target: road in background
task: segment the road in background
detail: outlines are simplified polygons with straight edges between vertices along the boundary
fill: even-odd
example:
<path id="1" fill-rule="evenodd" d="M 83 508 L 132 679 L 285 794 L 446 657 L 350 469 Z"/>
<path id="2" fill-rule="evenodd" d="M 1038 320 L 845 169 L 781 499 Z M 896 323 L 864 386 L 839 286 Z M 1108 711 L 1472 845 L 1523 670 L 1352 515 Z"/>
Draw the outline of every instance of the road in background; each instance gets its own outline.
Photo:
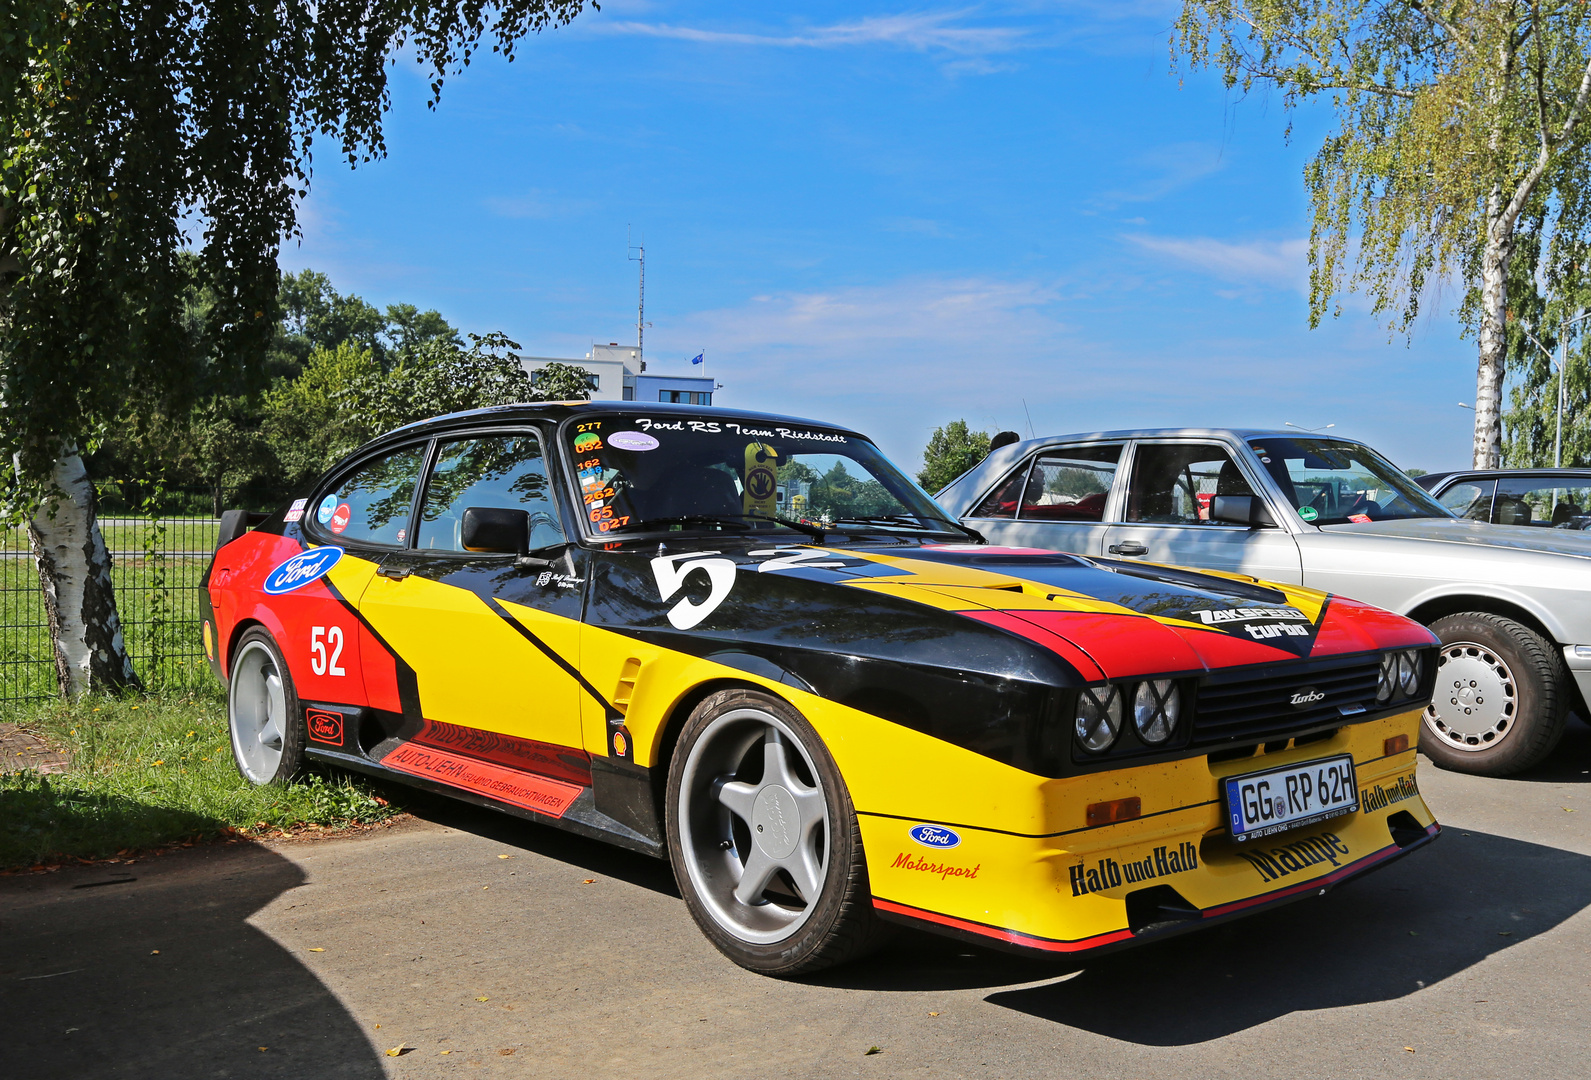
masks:
<path id="1" fill-rule="evenodd" d="M 1586 1075 L 1586 1019 L 1591 1009 L 1591 732 L 1577 723 L 1550 767 L 1522 780 L 1487 780 L 1440 772 L 1422 762 L 1420 784 L 1447 831 L 1437 844 L 1357 883 L 1248 920 L 1079 964 L 1043 965 L 924 936 L 903 935 L 884 955 L 801 982 L 779 982 L 738 970 L 709 946 L 690 920 L 664 863 L 479 810 L 427 802 L 422 822 L 368 837 L 306 844 L 211 846 L 121 867 L 90 867 L 0 880 L 0 1015 L 6 1016 L 8 1076 L 29 1077 L 715 1077 L 1277 1077 L 1476 1078 Z"/>

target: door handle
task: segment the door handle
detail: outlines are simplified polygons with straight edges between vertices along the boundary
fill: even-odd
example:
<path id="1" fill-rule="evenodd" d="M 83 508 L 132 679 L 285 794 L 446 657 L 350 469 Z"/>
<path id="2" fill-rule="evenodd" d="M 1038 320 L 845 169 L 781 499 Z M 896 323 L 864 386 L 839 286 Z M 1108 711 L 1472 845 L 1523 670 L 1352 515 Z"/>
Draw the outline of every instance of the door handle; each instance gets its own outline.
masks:
<path id="1" fill-rule="evenodd" d="M 377 575 L 396 581 L 401 581 L 412 573 L 411 568 L 404 566 L 391 566 L 383 565 L 376 570 Z"/>
<path id="2" fill-rule="evenodd" d="M 1107 550 L 1111 554 L 1132 557 L 1147 554 L 1147 547 L 1142 543 L 1135 540 L 1127 540 L 1109 546 Z"/>

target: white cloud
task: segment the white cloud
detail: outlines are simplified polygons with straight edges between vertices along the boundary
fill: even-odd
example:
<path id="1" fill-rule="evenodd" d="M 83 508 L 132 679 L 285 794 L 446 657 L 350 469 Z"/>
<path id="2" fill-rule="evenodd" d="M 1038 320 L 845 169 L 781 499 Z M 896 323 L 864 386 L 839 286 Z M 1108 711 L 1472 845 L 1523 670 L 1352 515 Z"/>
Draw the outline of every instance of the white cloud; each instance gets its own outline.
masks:
<path id="1" fill-rule="evenodd" d="M 1205 237 L 1177 238 L 1130 233 L 1126 238 L 1146 250 L 1178 261 L 1217 278 L 1246 285 L 1263 285 L 1308 293 L 1307 239 L 1237 243 Z"/>
<path id="2" fill-rule="evenodd" d="M 660 37 L 706 44 L 761 47 L 829 49 L 873 45 L 892 45 L 920 51 L 940 51 L 972 56 L 1017 49 L 1026 31 L 1013 27 L 969 26 L 960 21 L 969 13 L 965 10 L 877 16 L 784 32 L 746 33 L 631 20 L 610 22 L 594 21 L 586 25 L 593 31 L 615 34 Z"/>
<path id="3" fill-rule="evenodd" d="M 569 199 L 531 188 L 522 195 L 502 197 L 485 197 L 481 203 L 497 217 L 548 219 L 575 215 L 588 209 L 594 204 L 587 200 Z"/>

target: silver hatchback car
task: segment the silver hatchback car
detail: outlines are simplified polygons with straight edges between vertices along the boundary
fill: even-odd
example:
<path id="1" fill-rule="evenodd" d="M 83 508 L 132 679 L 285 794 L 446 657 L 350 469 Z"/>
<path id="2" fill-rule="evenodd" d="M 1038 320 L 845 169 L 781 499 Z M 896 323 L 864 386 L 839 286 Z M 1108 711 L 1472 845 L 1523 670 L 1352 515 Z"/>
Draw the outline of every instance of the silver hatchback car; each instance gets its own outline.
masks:
<path id="1" fill-rule="evenodd" d="M 1002 447 L 937 494 L 944 507 L 997 544 L 1063 550 L 1102 559 L 1120 558 L 1216 570 L 1320 589 L 1390 609 L 1428 625 L 1442 641 L 1436 697 L 1426 715 L 1420 746 L 1438 765 L 1491 776 L 1518 772 L 1542 761 L 1560 741 L 1570 710 L 1585 712 L 1591 693 L 1591 533 L 1494 525 L 1459 519 L 1373 449 L 1351 441 L 1292 432 L 1218 429 L 1111 431 L 1041 438 Z"/>

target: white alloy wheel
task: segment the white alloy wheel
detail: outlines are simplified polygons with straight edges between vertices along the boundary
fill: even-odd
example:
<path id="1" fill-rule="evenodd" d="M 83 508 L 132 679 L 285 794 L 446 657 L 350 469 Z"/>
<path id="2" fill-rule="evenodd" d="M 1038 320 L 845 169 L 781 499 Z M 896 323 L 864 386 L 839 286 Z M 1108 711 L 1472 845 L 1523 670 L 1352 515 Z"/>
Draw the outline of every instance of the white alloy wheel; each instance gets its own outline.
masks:
<path id="1" fill-rule="evenodd" d="M 235 761 L 245 778 L 257 785 L 269 784 L 279 778 L 287 745 L 289 717 L 288 692 L 275 651 L 258 635 L 244 639 L 233 661 L 228 697 L 230 734 Z"/>
<path id="2" fill-rule="evenodd" d="M 1424 716 L 1427 728 L 1441 742 L 1457 751 L 1471 753 L 1488 749 L 1507 736 L 1518 715 L 1518 689 L 1516 677 L 1504 659 L 1494 650 L 1475 642 L 1460 641 L 1444 644 L 1440 650 L 1434 697 Z"/>

